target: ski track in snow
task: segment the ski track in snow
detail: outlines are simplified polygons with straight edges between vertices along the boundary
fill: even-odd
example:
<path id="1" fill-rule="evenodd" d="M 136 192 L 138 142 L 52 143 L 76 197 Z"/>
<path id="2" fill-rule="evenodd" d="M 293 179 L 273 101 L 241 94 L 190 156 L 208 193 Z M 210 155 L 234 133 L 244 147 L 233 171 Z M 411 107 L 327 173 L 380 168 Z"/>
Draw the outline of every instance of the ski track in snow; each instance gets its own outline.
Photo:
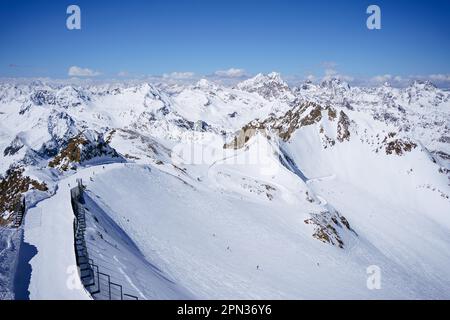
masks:
<path id="1" fill-rule="evenodd" d="M 139 289 L 133 282 L 130 278 L 122 268 L 125 267 L 116 256 L 113 256 L 113 259 L 119 263 L 119 264 L 123 266 L 121 267 L 118 267 L 119 272 L 124 275 L 124 276 L 128 282 L 139 294 L 143 299 L 147 299 L 147 298 Z"/>

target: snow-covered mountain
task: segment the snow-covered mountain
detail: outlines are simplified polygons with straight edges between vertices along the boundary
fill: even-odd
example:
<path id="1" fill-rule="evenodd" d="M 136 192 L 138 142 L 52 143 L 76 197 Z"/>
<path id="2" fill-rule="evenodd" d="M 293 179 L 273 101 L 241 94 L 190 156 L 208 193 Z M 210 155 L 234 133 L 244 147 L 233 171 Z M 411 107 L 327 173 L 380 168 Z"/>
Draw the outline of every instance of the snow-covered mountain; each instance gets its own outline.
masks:
<path id="1" fill-rule="evenodd" d="M 90 213 L 88 233 L 93 255 L 106 260 L 128 290 L 143 299 L 198 298 L 450 298 L 450 93 L 427 82 L 415 82 L 406 88 L 394 88 L 388 84 L 373 88 L 352 87 L 340 79 L 332 78 L 318 84 L 309 82 L 291 89 L 276 72 L 246 80 L 233 87 L 222 86 L 204 79 L 193 85 L 118 84 L 74 86 L 42 83 L 0 83 L 0 224 L 7 227 L 14 223 L 14 209 L 24 196 L 28 208 L 23 228 L 25 244 L 37 248 L 29 263 L 32 269 L 29 286 L 30 298 L 90 298 L 86 291 L 67 287 L 67 268 L 75 263 L 70 192 L 77 178 L 83 178 L 88 197 L 86 210 Z M 367 269 L 370 265 L 380 269 L 381 288 L 369 291 Z M 0 258 L 0 273 L 10 270 Z M 0 279 L 6 289 L 8 281 Z"/>

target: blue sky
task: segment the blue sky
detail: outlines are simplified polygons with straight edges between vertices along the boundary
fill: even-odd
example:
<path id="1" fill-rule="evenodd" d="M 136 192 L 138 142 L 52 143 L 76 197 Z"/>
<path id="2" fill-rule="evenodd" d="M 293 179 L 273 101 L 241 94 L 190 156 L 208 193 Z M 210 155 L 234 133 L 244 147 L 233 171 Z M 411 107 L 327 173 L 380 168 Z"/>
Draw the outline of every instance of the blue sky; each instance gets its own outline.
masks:
<path id="1" fill-rule="evenodd" d="M 225 0 L 144 1 L 58 0 L 0 0 L 0 77 L 68 77 L 68 68 L 75 66 L 81 69 L 88 68 L 93 76 L 112 78 L 119 74 L 131 76 L 156 75 L 210 75 L 219 70 L 236 69 L 234 75 L 276 71 L 293 76 L 322 76 L 326 72 L 358 77 L 432 75 L 447 76 L 450 72 L 450 0 L 413 1 L 409 0 L 382 1 L 320 0 L 311 1 Z M 380 5 L 382 15 L 382 30 L 369 30 L 366 26 L 366 8 L 371 4 Z M 66 7 L 76 3 L 81 9 L 81 30 L 66 30 Z"/>

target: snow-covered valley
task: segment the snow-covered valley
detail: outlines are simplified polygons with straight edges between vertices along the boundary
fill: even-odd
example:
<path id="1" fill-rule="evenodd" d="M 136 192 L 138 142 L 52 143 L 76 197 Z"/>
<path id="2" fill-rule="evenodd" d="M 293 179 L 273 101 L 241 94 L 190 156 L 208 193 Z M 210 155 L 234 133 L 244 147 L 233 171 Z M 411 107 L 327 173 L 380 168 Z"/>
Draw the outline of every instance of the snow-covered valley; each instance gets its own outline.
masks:
<path id="1" fill-rule="evenodd" d="M 406 88 L 393 88 L 387 84 L 374 88 L 351 87 L 340 79 L 332 79 L 316 84 L 309 82 L 291 89 L 276 72 L 246 80 L 233 87 L 227 87 L 204 80 L 193 85 L 143 84 L 117 84 L 74 86 L 40 83 L 0 83 L 0 229 L 9 231 L 15 220 L 15 208 L 24 196 L 27 210 L 23 225 L 23 243 L 34 252 L 26 259 L 29 299 L 92 299 L 77 277 L 70 189 L 81 179 L 86 189 L 86 242 L 90 256 L 129 292 L 141 299 L 439 299 L 450 297 L 450 92 L 437 88 L 430 83 L 415 82 Z M 379 272 L 380 287 L 370 288 L 368 270 L 375 266 Z M 11 269 L 0 266 L 2 280 Z"/>

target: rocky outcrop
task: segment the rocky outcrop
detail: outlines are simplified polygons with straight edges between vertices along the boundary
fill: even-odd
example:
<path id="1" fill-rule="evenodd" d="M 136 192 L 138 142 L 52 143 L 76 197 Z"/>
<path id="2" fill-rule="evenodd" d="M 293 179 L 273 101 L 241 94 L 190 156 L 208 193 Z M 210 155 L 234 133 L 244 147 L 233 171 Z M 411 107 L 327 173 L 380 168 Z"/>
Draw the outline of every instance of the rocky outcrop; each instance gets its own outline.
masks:
<path id="1" fill-rule="evenodd" d="M 313 237 L 325 243 L 337 246 L 344 249 L 344 242 L 340 233 L 341 232 L 346 230 L 349 231 L 354 232 L 351 227 L 349 223 L 345 217 L 341 215 L 336 211 L 334 212 L 326 211 L 319 214 L 313 213 L 311 218 L 304 221 L 306 224 L 314 226 L 314 230 Z"/>
<path id="2" fill-rule="evenodd" d="M 19 136 L 16 136 L 9 146 L 5 148 L 3 153 L 5 157 L 8 156 L 12 156 L 16 154 L 19 150 L 23 148 L 24 144 L 22 140 Z"/>
<path id="3" fill-rule="evenodd" d="M 385 150 L 386 154 L 390 155 L 394 154 L 399 156 L 404 154 L 404 153 L 412 151 L 413 149 L 417 147 L 417 144 L 405 138 L 397 138 L 397 134 L 393 132 L 391 132 L 384 138 L 383 142 L 385 146 Z"/>
<path id="4" fill-rule="evenodd" d="M 230 148 L 239 149 L 243 147 L 246 142 L 258 132 L 266 136 L 270 136 L 269 131 L 279 136 L 284 141 L 289 141 L 293 133 L 299 128 L 313 125 L 318 123 L 327 116 L 329 121 L 335 121 L 337 114 L 337 110 L 329 106 L 324 107 L 312 102 L 306 102 L 297 102 L 295 106 L 280 117 L 271 116 L 262 121 L 258 120 L 254 120 L 243 127 L 235 136 L 231 142 L 224 145 L 224 148 Z M 338 126 L 338 134 L 341 138 L 340 142 L 345 140 L 349 140 L 350 134 L 349 127 L 351 121 L 345 112 L 341 111 Z M 330 141 L 331 146 L 335 143 Z"/>
<path id="5" fill-rule="evenodd" d="M 285 100 L 289 100 L 293 98 L 292 92 L 286 82 L 282 81 L 280 74 L 275 72 L 273 72 L 267 75 L 259 74 L 252 78 L 244 81 L 238 84 L 237 87 L 239 90 L 246 91 L 252 93 L 256 93 L 268 100 L 278 99 Z"/>
<path id="6" fill-rule="evenodd" d="M 22 195 L 30 190 L 48 191 L 46 183 L 41 183 L 27 176 L 23 175 L 24 169 L 20 167 L 13 167 L 8 170 L 3 178 L 0 179 L 0 225 L 9 223 L 13 221 L 14 218 L 12 214 L 20 203 Z"/>
<path id="7" fill-rule="evenodd" d="M 339 142 L 348 141 L 350 140 L 350 129 L 349 131 L 350 124 L 350 120 L 348 116 L 341 110 L 339 114 L 339 117 L 337 131 L 337 139 Z"/>
<path id="8" fill-rule="evenodd" d="M 118 161 L 122 159 L 119 154 L 103 139 L 103 135 L 91 132 L 81 133 L 70 139 L 65 147 L 49 162 L 49 166 L 53 168 L 57 168 L 62 171 L 66 171 L 70 169 L 76 170 L 77 166 L 82 163 L 93 159 L 102 157 L 113 158 Z"/>

